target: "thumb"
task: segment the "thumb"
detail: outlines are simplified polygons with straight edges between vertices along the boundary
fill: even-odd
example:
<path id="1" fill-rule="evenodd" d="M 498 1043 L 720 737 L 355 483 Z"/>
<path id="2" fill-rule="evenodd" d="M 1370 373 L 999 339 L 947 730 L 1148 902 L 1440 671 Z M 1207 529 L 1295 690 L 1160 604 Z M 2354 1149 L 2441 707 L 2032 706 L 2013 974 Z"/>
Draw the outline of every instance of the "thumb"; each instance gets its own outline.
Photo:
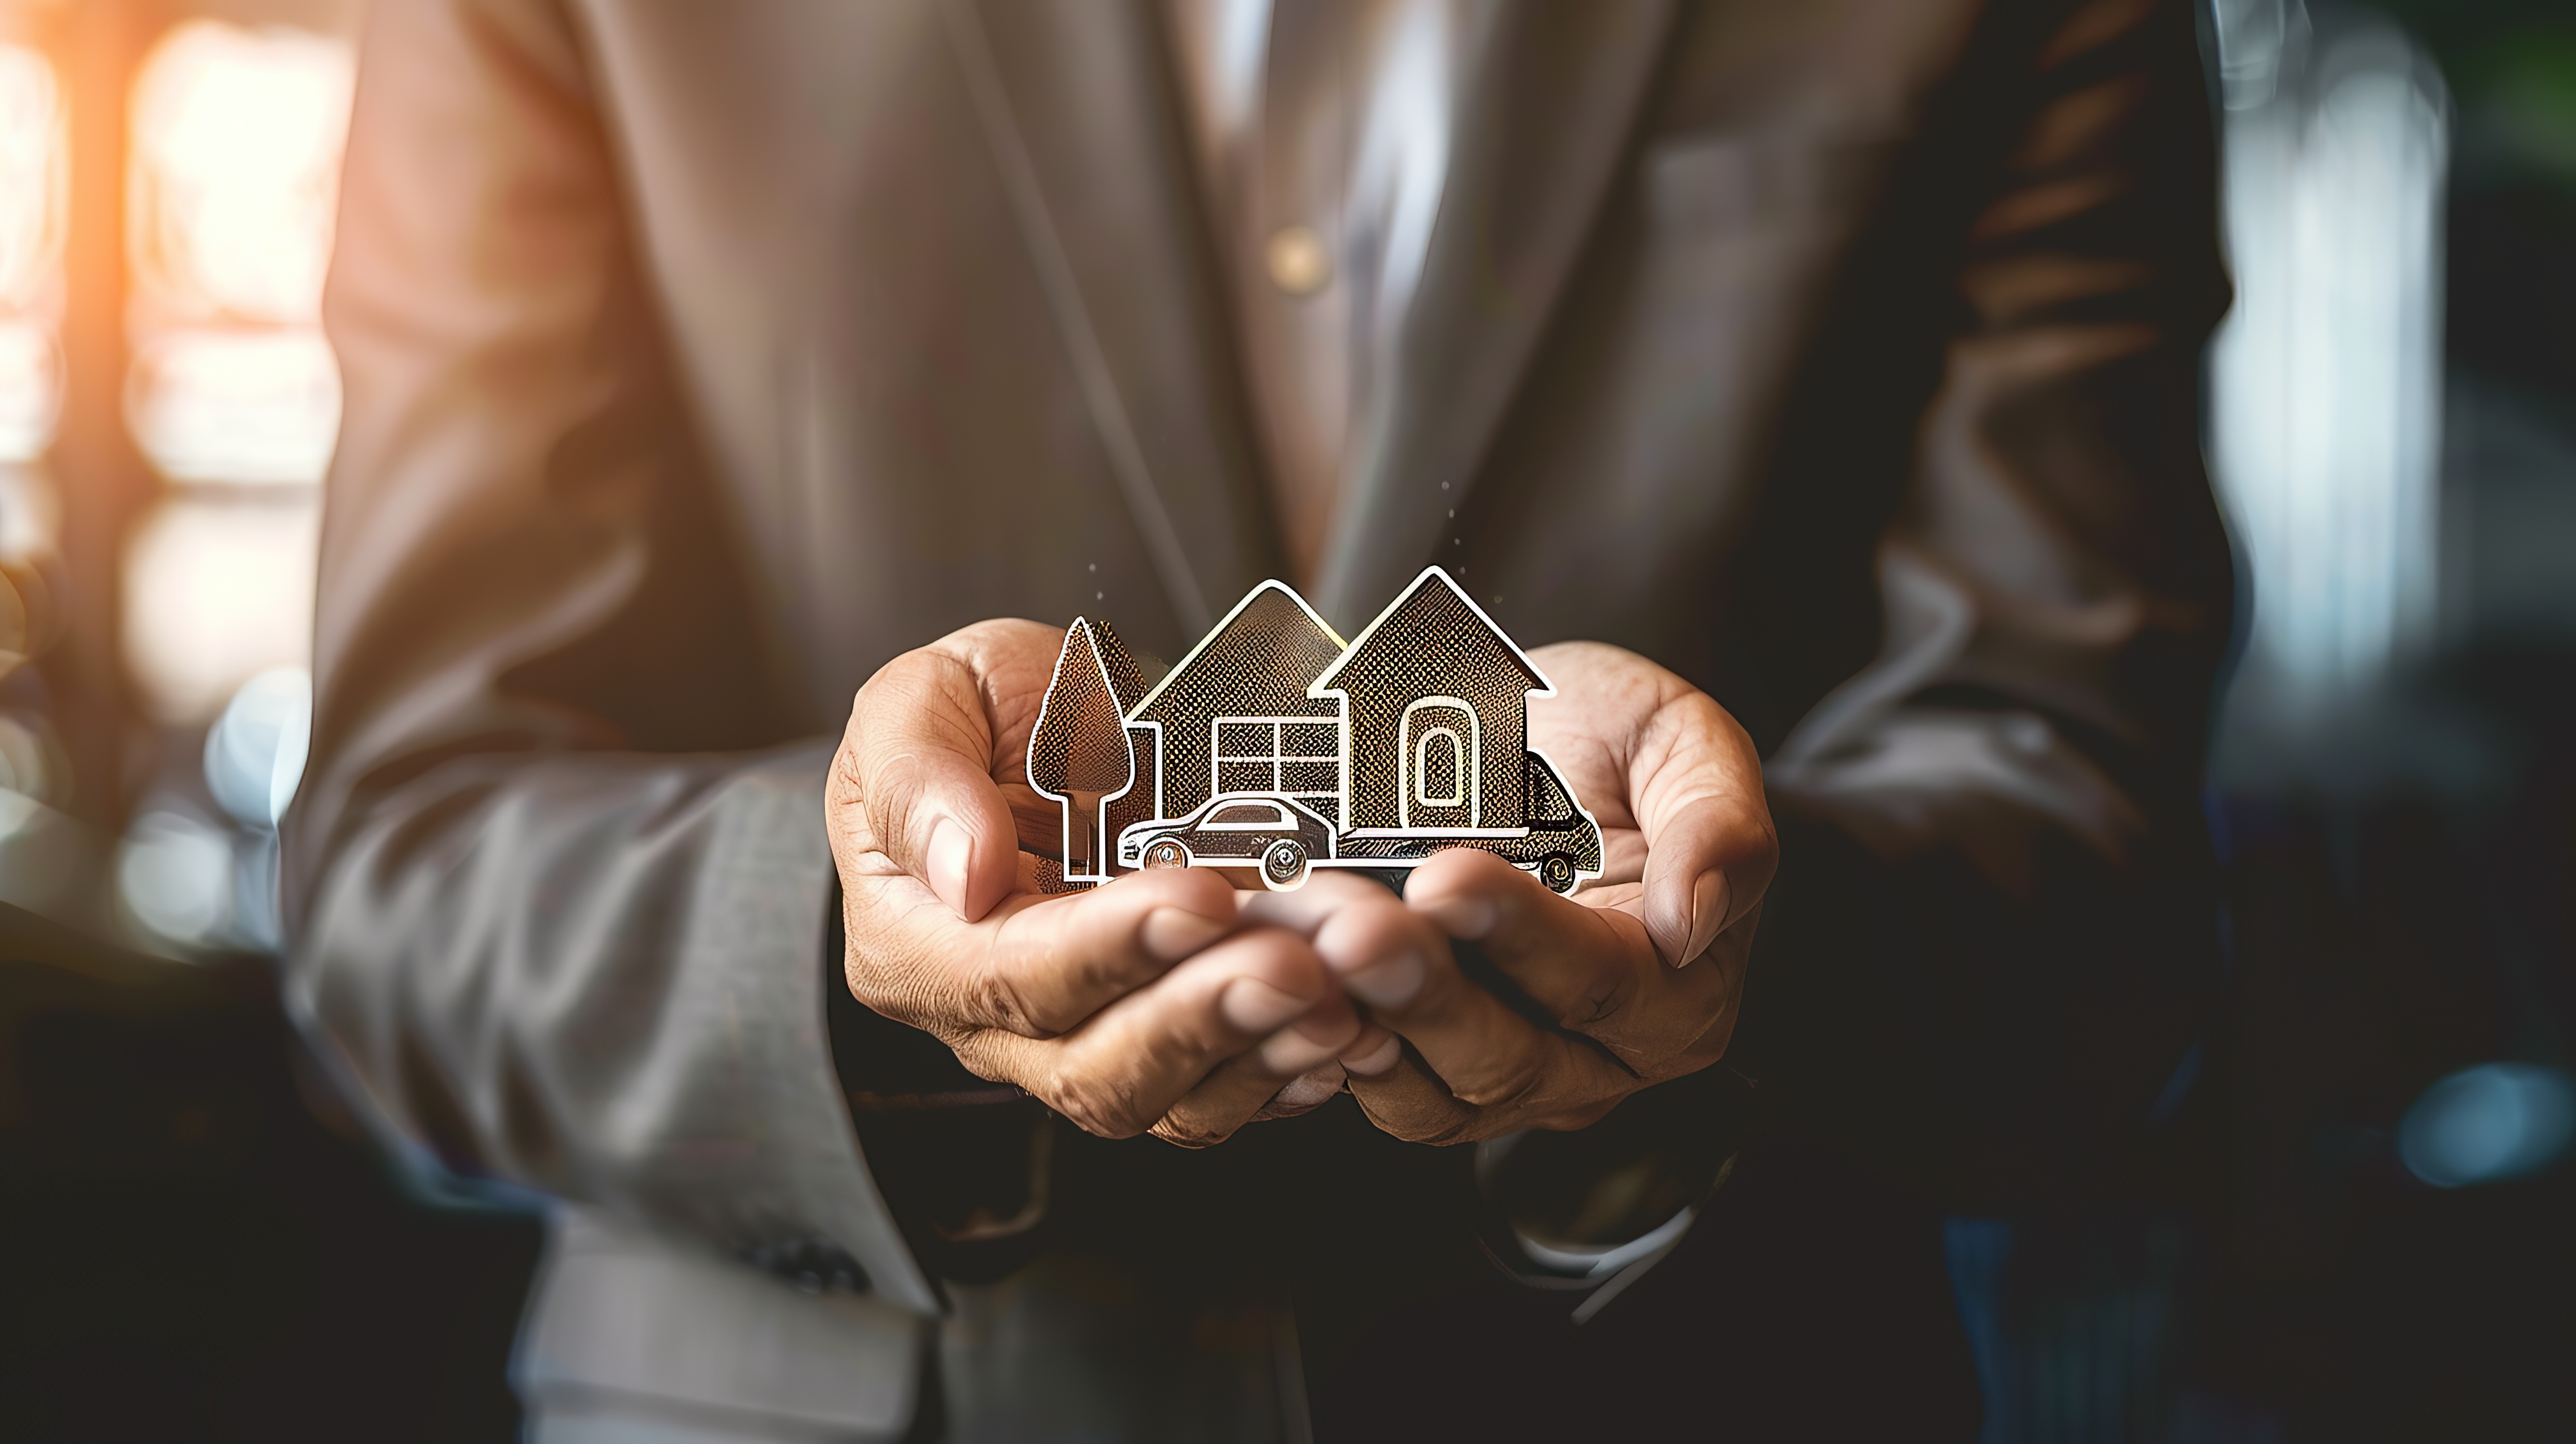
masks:
<path id="1" fill-rule="evenodd" d="M 1643 913 L 1649 934 L 1666 964 L 1681 968 L 1701 955 L 1730 921 L 1744 914 L 1760 896 L 1760 886 L 1768 881 L 1768 868 L 1748 869 L 1741 818 L 1719 800 L 1705 800 L 1683 808 L 1649 838 L 1643 881 Z M 1738 874 L 1756 870 L 1759 876 L 1748 897 Z"/>
<path id="2" fill-rule="evenodd" d="M 1643 878 L 1643 915 L 1658 951 L 1669 965 L 1682 967 L 1699 957 L 1725 929 L 1751 913 L 1759 905 L 1777 867 L 1777 836 L 1763 798 L 1758 756 L 1743 731 L 1710 700 L 1694 692 L 1659 715 L 1632 806 L 1646 835 L 1647 857 Z"/>
<path id="3" fill-rule="evenodd" d="M 835 805 L 859 807 L 877 849 L 926 885 L 958 916 L 971 923 L 988 913 L 1016 884 L 1018 864 L 1015 820 L 993 776 L 997 734 L 978 675 L 965 659 L 938 646 L 900 655 L 871 678 L 858 695 L 840 753 L 848 784 Z"/>

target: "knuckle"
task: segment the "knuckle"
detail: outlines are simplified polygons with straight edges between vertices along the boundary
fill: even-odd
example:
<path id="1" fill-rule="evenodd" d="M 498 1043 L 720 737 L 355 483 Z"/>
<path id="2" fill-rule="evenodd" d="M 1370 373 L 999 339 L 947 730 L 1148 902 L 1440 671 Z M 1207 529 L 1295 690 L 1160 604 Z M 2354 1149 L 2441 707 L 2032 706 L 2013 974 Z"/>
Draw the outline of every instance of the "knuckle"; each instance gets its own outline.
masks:
<path id="1" fill-rule="evenodd" d="M 1214 1146 L 1227 1140 L 1234 1130 L 1228 1128 L 1213 1127 L 1196 1120 L 1183 1118 L 1177 1112 L 1166 1115 L 1149 1130 L 1152 1136 L 1180 1147 L 1195 1150 Z"/>
<path id="2" fill-rule="evenodd" d="M 1024 1037 L 1043 1040 L 1056 1036 L 1059 1030 L 1050 1027 L 1016 978 L 1006 973 L 988 971 L 978 976 L 971 985 L 971 1005 L 984 1021 Z"/>
<path id="3" fill-rule="evenodd" d="M 1020 1081 L 1002 1061 L 994 1057 L 974 1034 L 954 1036 L 938 1034 L 956 1056 L 961 1064 L 976 1076 L 990 1082 L 1019 1085 Z"/>
<path id="4" fill-rule="evenodd" d="M 1525 1061 L 1455 1091 L 1461 1101 L 1481 1110 L 1516 1114 L 1527 1110 L 1545 1091 L 1547 1080 L 1545 1070 Z"/>
<path id="5" fill-rule="evenodd" d="M 859 811 L 872 837 L 878 840 L 879 846 L 899 845 L 906 836 L 905 823 L 917 809 L 924 790 L 920 775 L 911 769 L 880 769 L 866 786 Z"/>
<path id="6" fill-rule="evenodd" d="M 1618 1018 L 1629 1010 L 1637 991 L 1636 979 L 1613 976 L 1598 979 L 1584 987 L 1576 998 L 1574 1007 L 1558 1019 L 1565 1026 L 1586 1030 L 1597 1028 Z"/>
<path id="7" fill-rule="evenodd" d="M 1474 1115 L 1461 1108 L 1430 1110 L 1388 1107 L 1371 1101 L 1370 1090 L 1353 1089 L 1363 1114 L 1380 1130 L 1404 1142 L 1442 1147 L 1470 1141 Z"/>
<path id="8" fill-rule="evenodd" d="M 827 804 L 829 812 L 836 817 L 864 801 L 865 791 L 854 740 L 845 740 L 835 753 L 827 778 Z"/>
<path id="9" fill-rule="evenodd" d="M 872 977 L 863 983 L 854 981 L 850 990 L 856 1000 L 881 1016 L 934 1035 L 957 1051 L 961 1041 L 989 1031 L 970 1020 L 958 1019 L 943 997 L 922 986 L 917 978 L 908 976 Z"/>
<path id="10" fill-rule="evenodd" d="M 1047 1096 L 1050 1107 L 1089 1134 L 1110 1139 L 1127 1139 L 1145 1130 L 1145 1121 L 1138 1118 L 1134 1089 L 1123 1080 L 1105 1079 L 1078 1073 L 1058 1073 L 1052 1081 Z"/>

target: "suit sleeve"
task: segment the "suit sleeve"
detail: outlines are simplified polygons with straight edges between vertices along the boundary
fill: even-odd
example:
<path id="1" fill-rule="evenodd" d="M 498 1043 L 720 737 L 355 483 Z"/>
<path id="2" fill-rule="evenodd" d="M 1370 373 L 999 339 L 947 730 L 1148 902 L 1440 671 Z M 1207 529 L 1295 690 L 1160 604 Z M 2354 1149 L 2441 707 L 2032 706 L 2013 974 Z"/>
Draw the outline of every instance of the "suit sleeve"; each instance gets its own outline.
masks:
<path id="1" fill-rule="evenodd" d="M 1875 554 L 1883 639 L 1878 658 L 1806 715 L 1768 767 L 1785 846 L 1745 1018 L 1752 1053 L 1783 1073 L 1796 1112 L 1937 1184 L 1961 1207 L 2113 1182 L 2186 1086 L 2217 986 L 2216 896 L 2198 799 L 2205 730 L 2231 620 L 2231 562 L 2197 445 L 2199 355 L 2228 298 L 2216 243 L 2214 145 L 2190 6 L 2165 0 L 2093 0 L 2031 26 L 2021 58 L 1967 108 L 1994 125 L 1985 153 L 1998 161 L 1967 199 L 1956 315 L 1906 487 Z"/>
<path id="2" fill-rule="evenodd" d="M 343 434 L 327 492 L 316 650 L 317 725 L 306 784 L 287 823 L 290 1009 L 388 1136 L 452 1176 L 500 1180 L 587 1202 L 739 1255 L 846 1251 L 889 1299 L 924 1312 L 936 1306 L 865 1170 L 825 1043 L 821 949 L 831 875 L 820 800 L 830 744 L 795 740 L 816 730 L 743 577 L 724 507 L 695 447 L 631 242 L 577 34 L 542 0 L 418 0 L 374 7 L 362 59 L 326 320 L 345 375 Z"/>

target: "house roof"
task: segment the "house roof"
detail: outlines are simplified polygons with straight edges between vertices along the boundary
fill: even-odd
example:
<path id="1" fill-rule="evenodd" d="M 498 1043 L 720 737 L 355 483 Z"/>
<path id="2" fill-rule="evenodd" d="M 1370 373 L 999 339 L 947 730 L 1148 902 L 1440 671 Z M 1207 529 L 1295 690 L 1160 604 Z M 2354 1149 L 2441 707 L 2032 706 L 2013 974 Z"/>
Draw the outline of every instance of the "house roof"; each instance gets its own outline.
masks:
<path id="1" fill-rule="evenodd" d="M 1502 628 L 1439 566 L 1428 567 L 1327 665 L 1307 689 L 1310 697 L 1341 695 L 1340 679 L 1353 664 L 1397 646 L 1418 647 L 1420 640 L 1407 635 L 1402 619 L 1452 598 L 1477 620 L 1498 645 L 1503 655 L 1528 678 L 1532 695 L 1553 696 L 1553 686 Z"/>
<path id="2" fill-rule="evenodd" d="M 1312 696 L 1305 683 L 1344 650 L 1346 643 L 1292 587 L 1271 579 L 1255 587 L 1128 712 L 1128 722 L 1155 720 L 1190 696 L 1193 684 L 1186 680 L 1203 664 L 1225 668 L 1223 685 L 1229 692 L 1264 678 L 1279 682 L 1286 696 Z"/>

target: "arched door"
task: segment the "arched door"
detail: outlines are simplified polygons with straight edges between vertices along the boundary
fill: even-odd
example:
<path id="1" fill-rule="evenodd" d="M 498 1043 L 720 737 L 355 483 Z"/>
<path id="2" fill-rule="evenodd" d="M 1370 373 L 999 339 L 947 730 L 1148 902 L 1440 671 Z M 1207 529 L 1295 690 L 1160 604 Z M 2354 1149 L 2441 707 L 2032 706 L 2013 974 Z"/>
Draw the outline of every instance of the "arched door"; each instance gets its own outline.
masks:
<path id="1" fill-rule="evenodd" d="M 1479 825 L 1481 805 L 1477 759 L 1479 755 L 1479 725 L 1473 709 L 1457 698 L 1435 697 L 1416 701 L 1404 712 L 1399 757 L 1401 826 L 1420 829 L 1470 828 Z"/>

